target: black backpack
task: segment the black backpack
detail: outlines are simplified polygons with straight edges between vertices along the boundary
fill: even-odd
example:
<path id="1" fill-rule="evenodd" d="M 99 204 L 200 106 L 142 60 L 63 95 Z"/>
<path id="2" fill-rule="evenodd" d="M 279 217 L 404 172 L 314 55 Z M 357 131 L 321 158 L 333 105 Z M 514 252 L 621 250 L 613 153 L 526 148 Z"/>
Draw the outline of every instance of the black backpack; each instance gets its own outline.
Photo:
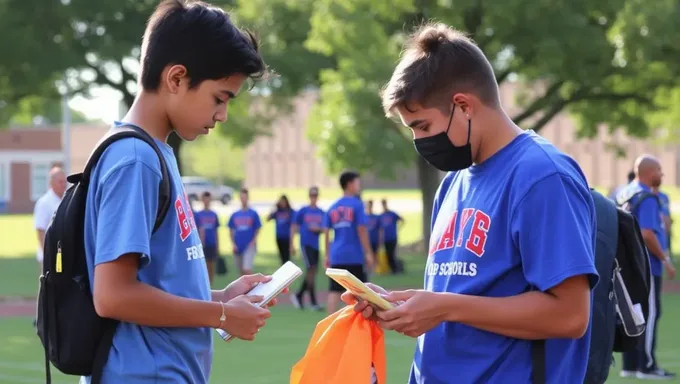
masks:
<path id="1" fill-rule="evenodd" d="M 131 137 L 144 141 L 154 149 L 160 159 L 162 178 L 159 188 L 159 204 L 153 232 L 159 228 L 170 206 L 171 185 L 166 163 L 160 150 L 152 138 L 143 130 L 134 126 L 117 126 L 110 129 L 98 143 L 90 156 L 82 173 L 69 175 L 67 179 L 72 185 L 68 188 L 45 233 L 43 270 L 40 279 L 40 287 L 37 306 L 37 332 L 44 348 L 45 357 L 46 383 L 51 383 L 50 362 L 62 373 L 72 375 L 92 376 L 92 384 L 99 384 L 118 323 L 117 320 L 102 318 L 95 311 L 87 269 L 84 236 L 85 208 L 91 173 L 98 160 L 110 144 L 121 139 Z"/>
<path id="2" fill-rule="evenodd" d="M 591 191 L 596 211 L 597 227 L 595 250 L 595 262 L 599 277 L 599 281 L 593 292 L 591 319 L 592 328 L 588 361 L 584 384 L 601 384 L 606 382 L 613 359 L 613 353 L 632 350 L 643 333 L 649 310 L 650 281 L 651 277 L 648 255 L 637 221 L 632 214 L 616 206 L 613 202 L 594 190 Z M 546 384 L 545 361 L 545 340 L 532 342 L 533 384 Z"/>

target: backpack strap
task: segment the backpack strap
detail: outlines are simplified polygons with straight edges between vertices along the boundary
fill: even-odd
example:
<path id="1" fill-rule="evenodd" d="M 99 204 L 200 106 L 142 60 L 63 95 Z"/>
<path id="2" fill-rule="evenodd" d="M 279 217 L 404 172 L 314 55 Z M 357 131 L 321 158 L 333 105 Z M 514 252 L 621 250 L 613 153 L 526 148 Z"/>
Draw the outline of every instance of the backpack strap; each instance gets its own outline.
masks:
<path id="1" fill-rule="evenodd" d="M 532 359 L 532 384 L 545 384 L 546 382 L 545 344 L 545 340 L 534 340 L 531 347 Z"/>
<path id="2" fill-rule="evenodd" d="M 121 125 L 112 128 L 102 137 L 89 157 L 84 170 L 81 174 L 71 175 L 68 179 L 69 182 L 79 182 L 89 184 L 91 173 L 99 160 L 109 145 L 116 141 L 129 137 L 136 138 L 145 142 L 155 151 L 160 161 L 162 179 L 159 188 L 159 200 L 155 223 L 153 229 L 154 234 L 162 223 L 170 207 L 171 185 L 167 165 L 163 156 L 159 148 L 151 136 L 145 130 L 133 125 Z"/>
<path id="3" fill-rule="evenodd" d="M 641 203 L 648 198 L 652 197 L 656 200 L 660 207 L 662 206 L 661 201 L 657 194 L 647 191 L 642 191 L 637 193 L 631 197 L 628 201 L 631 201 L 633 198 L 637 198 L 634 203 L 630 204 L 630 208 L 629 209 L 632 214 L 634 214 Z"/>

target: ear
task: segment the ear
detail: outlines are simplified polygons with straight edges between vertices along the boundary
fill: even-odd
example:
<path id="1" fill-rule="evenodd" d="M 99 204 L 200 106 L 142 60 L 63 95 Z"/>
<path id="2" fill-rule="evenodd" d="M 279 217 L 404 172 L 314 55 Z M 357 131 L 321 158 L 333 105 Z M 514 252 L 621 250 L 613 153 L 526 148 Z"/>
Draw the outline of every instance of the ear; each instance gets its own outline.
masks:
<path id="1" fill-rule="evenodd" d="M 184 82 L 188 82 L 188 72 L 186 68 L 182 65 L 173 65 L 166 69 L 164 80 L 165 78 L 165 83 L 169 91 L 174 94 L 178 93 L 180 89 Z"/>
<path id="2" fill-rule="evenodd" d="M 470 119 L 473 114 L 475 109 L 474 106 L 478 100 L 470 94 L 462 93 L 454 94 L 452 98 L 454 103 L 458 106 L 465 115 L 466 119 Z"/>

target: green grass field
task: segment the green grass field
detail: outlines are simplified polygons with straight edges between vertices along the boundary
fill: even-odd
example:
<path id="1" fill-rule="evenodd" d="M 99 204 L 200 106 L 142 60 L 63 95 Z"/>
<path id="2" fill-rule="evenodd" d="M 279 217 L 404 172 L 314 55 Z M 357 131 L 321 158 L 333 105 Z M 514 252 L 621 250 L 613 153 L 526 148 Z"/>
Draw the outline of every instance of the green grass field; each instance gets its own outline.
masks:
<path id="1" fill-rule="evenodd" d="M 321 313 L 297 311 L 286 304 L 272 309 L 273 315 L 254 343 L 238 341 L 226 344 L 216 337 L 212 383 L 232 383 L 265 384 L 287 383 L 290 369 L 303 355 L 315 324 L 326 315 Z M 4 244 L 0 251 L 0 296 L 34 296 L 37 288 L 37 268 L 34 257 L 36 243 L 30 216 L 25 215 L 0 216 L 0 244 Z M 0 318 L 0 383 L 44 383 L 44 368 L 42 348 L 31 325 L 31 317 Z M 664 314 L 660 326 L 658 357 L 664 368 L 680 372 L 680 333 L 673 324 L 680 319 L 680 295 L 666 294 L 664 298 Z M 414 340 L 389 332 L 386 336 L 388 368 L 388 383 L 402 383 L 406 381 L 414 347 Z M 407 254 L 403 256 L 407 264 L 407 274 L 398 277 L 376 276 L 372 280 L 389 288 L 421 287 L 422 281 L 422 270 L 424 263 L 424 255 Z M 263 272 L 271 272 L 278 264 L 275 252 L 273 225 L 269 224 L 264 227 L 259 246 L 262 253 L 258 255 L 257 269 Z M 419 214 L 405 215 L 406 223 L 400 230 L 400 237 L 405 244 L 419 239 L 421 220 Z M 608 383 L 637 383 L 642 381 L 618 378 L 621 358 L 618 354 Z M 64 384 L 77 382 L 74 378 L 54 373 L 53 384 Z M 214 287 L 221 287 L 233 278 L 233 267 L 229 275 L 215 280 Z M 680 226 L 676 226 L 674 236 L 675 244 L 680 244 Z M 222 252 L 228 254 L 228 242 L 222 242 Z M 326 281 L 319 277 L 320 287 L 325 287 Z M 222 229 L 222 237 L 226 239 L 226 229 Z"/>

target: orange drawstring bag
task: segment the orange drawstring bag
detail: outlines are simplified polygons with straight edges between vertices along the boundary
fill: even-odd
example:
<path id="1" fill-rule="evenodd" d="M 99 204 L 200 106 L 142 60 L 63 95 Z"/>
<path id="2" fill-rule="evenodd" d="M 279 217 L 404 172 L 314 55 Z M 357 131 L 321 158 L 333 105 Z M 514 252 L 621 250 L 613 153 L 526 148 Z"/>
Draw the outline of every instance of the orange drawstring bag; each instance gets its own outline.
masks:
<path id="1" fill-rule="evenodd" d="M 355 312 L 351 306 L 347 306 L 322 320 L 317 324 L 305 354 L 299 362 L 293 366 L 290 377 L 290 384 L 386 384 L 386 363 L 384 337 L 383 330 L 374 322 L 366 319 L 359 313 Z"/>

